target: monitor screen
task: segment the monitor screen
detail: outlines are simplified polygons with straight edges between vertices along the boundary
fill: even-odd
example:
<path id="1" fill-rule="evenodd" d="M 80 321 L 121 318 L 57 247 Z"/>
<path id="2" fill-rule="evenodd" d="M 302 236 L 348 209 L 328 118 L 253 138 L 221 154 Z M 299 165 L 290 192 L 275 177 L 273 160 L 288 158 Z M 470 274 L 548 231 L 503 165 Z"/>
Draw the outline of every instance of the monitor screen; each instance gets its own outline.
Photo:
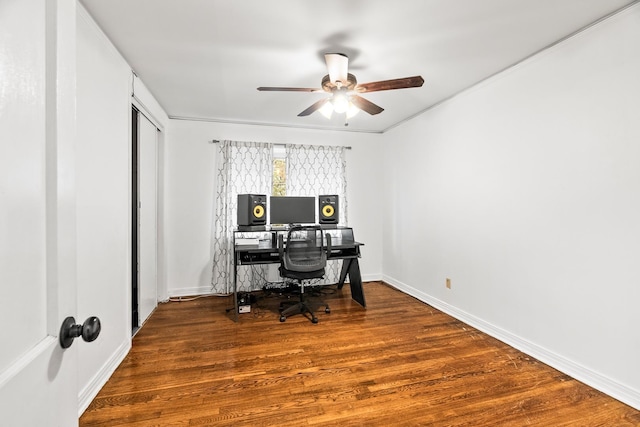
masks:
<path id="1" fill-rule="evenodd" d="M 271 196 L 269 209 L 270 215 L 270 224 L 316 224 L 315 213 L 316 208 L 315 197 L 311 196 Z"/>

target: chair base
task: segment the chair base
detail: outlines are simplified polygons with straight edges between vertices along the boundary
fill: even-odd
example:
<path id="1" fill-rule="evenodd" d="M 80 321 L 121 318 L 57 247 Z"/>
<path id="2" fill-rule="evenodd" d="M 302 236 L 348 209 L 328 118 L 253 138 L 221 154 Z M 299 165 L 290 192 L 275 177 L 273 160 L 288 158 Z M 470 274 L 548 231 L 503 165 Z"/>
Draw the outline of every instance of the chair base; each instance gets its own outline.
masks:
<path id="1" fill-rule="evenodd" d="M 286 321 L 287 317 L 297 314 L 302 314 L 309 318 L 312 323 L 318 323 L 318 319 L 315 315 L 314 311 L 308 303 L 303 299 L 301 294 L 301 300 L 298 302 L 292 302 L 288 308 L 283 307 L 289 303 L 283 301 L 280 305 L 280 322 Z M 329 305 L 321 301 L 318 305 L 325 307 L 325 313 L 330 313 Z"/>

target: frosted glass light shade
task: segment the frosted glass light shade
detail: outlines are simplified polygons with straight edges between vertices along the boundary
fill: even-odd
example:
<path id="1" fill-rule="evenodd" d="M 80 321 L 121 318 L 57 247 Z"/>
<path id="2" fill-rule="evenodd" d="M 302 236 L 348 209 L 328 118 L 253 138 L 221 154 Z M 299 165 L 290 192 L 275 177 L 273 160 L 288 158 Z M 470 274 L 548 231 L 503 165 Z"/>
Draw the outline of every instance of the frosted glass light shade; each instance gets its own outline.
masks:
<path id="1" fill-rule="evenodd" d="M 358 112 L 361 110 L 352 103 L 350 102 L 349 101 L 348 106 L 346 113 L 346 117 L 349 118 L 351 118 L 358 114 Z"/>
<path id="2" fill-rule="evenodd" d="M 331 102 L 326 102 L 319 110 L 319 111 L 322 115 L 328 119 L 331 119 L 333 112 L 333 107 Z"/>
<path id="3" fill-rule="evenodd" d="M 333 96 L 332 105 L 333 103 L 333 108 L 336 113 L 345 113 L 347 110 L 349 106 L 349 102 L 347 98 L 344 94 L 340 93 L 338 93 Z"/>

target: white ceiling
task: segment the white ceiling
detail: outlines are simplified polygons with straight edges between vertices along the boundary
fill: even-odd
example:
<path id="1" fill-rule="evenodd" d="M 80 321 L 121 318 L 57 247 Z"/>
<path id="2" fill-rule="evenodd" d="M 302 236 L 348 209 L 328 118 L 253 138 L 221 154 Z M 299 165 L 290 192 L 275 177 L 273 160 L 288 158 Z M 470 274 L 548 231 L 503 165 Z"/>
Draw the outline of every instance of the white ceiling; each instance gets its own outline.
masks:
<path id="1" fill-rule="evenodd" d="M 274 0 L 80 0 L 163 107 L 170 117 L 227 122 L 372 132 L 383 132 L 496 73 L 516 63 L 635 1 L 628 0 Z M 317 112 L 307 117 L 296 115 L 327 94 L 296 92 L 260 92 L 255 89 L 260 86 L 320 87 L 321 78 L 327 73 L 323 53 L 340 52 L 350 56 L 349 69 L 361 83 L 420 75 L 426 80 L 422 87 L 370 93 L 361 95 L 384 108 L 383 112 L 373 117 L 362 111 L 345 126 L 345 115 L 334 115 L 330 121 Z"/>

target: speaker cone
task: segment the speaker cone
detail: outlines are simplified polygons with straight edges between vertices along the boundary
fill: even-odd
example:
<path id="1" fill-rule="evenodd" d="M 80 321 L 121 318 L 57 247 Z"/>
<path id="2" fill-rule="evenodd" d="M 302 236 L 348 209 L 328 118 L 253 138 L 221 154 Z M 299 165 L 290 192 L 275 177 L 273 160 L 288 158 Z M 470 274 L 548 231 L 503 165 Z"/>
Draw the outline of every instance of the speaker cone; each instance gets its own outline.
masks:
<path id="1" fill-rule="evenodd" d="M 330 205 L 325 205 L 322 210 L 322 212 L 323 216 L 328 217 L 329 217 L 333 216 L 334 212 L 334 208 Z"/>
<path id="2" fill-rule="evenodd" d="M 265 213 L 265 210 L 263 206 L 261 205 L 256 205 L 253 210 L 253 216 L 259 219 L 263 217 Z"/>

